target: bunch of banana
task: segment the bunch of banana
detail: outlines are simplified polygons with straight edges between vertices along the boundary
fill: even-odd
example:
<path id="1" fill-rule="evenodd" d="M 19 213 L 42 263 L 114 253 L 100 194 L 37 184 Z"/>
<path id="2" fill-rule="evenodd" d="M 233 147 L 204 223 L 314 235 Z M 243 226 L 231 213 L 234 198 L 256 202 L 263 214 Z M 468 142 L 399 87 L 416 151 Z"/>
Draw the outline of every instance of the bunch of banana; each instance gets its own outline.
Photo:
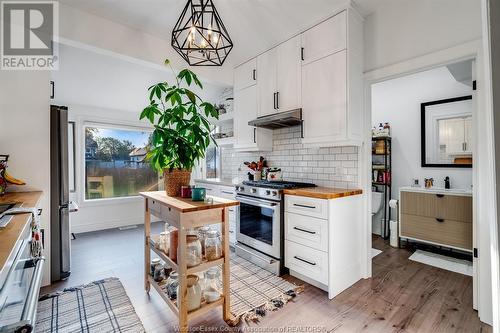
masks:
<path id="1" fill-rule="evenodd" d="M 16 178 L 12 176 L 6 171 L 5 169 L 4 178 L 8 183 L 16 185 L 26 185 L 26 182 L 22 180 Z"/>

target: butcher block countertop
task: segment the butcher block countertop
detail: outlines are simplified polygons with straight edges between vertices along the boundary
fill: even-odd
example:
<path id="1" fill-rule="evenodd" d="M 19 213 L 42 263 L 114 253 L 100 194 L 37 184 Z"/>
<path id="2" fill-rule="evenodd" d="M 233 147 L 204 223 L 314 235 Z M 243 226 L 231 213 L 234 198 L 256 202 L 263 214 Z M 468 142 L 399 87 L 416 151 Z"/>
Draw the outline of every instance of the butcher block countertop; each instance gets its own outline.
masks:
<path id="1" fill-rule="evenodd" d="M 318 187 L 312 187 L 310 188 L 290 189 L 286 189 L 282 192 L 287 195 L 291 195 L 307 197 L 321 199 L 334 199 L 349 196 L 357 195 L 362 194 L 362 189 L 344 189 L 340 188 Z"/>
<path id="2" fill-rule="evenodd" d="M 213 203 L 207 203 L 203 201 L 193 201 L 189 198 L 173 197 L 167 196 L 165 191 L 155 191 L 151 192 L 140 192 L 141 196 L 157 201 L 169 207 L 182 213 L 220 208 L 239 205 L 238 201 L 221 198 L 217 197 L 213 197 Z"/>
<path id="3" fill-rule="evenodd" d="M 14 248 L 22 233 L 26 226 L 30 221 L 31 214 L 28 213 L 24 214 L 14 215 L 12 219 L 6 228 L 0 229 L 0 272 L 4 267 L 4 266 L 11 255 Z M 34 192 L 17 192 L 7 193 L 3 196 L 0 196 L 0 204 L 9 203 L 19 203 L 23 207 L 38 207 L 42 194 L 41 190 Z"/>

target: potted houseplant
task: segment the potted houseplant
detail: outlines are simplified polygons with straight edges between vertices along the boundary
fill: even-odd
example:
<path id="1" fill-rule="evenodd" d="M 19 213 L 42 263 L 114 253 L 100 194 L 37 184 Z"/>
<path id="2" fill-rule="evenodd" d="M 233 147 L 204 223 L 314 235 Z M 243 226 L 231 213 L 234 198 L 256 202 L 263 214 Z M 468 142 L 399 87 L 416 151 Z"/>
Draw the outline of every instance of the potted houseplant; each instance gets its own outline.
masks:
<path id="1" fill-rule="evenodd" d="M 214 139 L 211 135 L 212 127 L 207 117 L 218 118 L 218 113 L 213 104 L 206 102 L 189 88 L 192 84 L 203 90 L 202 84 L 192 71 L 184 68 L 176 75 L 168 59 L 164 62 L 172 69 L 176 81 L 172 86 L 166 82 L 157 83 L 149 88 L 149 105 L 141 112 L 140 119 L 147 119 L 155 127 L 151 137 L 146 158 L 154 169 L 164 174 L 165 189 L 168 196 L 178 196 L 181 186 L 190 184 L 191 171 L 197 161 L 204 158 L 206 149 Z"/>

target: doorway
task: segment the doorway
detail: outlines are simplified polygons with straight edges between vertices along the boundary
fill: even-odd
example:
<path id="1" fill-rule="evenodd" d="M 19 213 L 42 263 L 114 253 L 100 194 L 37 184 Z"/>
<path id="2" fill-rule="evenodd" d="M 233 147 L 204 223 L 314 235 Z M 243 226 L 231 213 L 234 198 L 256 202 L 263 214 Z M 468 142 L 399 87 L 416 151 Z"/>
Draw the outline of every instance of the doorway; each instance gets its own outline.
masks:
<path id="1" fill-rule="evenodd" d="M 472 64 L 469 77 L 474 77 L 477 64 L 477 45 L 467 50 L 448 50 L 382 69 L 367 73 L 366 97 L 369 104 L 365 119 L 367 128 L 378 127 L 382 121 L 382 128 L 388 121 L 394 137 L 398 132 L 405 134 L 404 140 L 393 140 L 393 167 L 396 173 L 389 175 L 391 181 L 390 198 L 399 200 L 399 188 L 404 185 L 409 186 L 418 178 L 420 187 L 425 178 L 434 178 L 436 187 L 444 187 L 444 180 L 448 175 L 452 181 L 452 187 L 470 190 L 474 198 L 473 208 L 474 222 L 478 221 L 477 193 L 489 190 L 478 182 L 478 170 L 474 168 L 456 168 L 451 169 L 441 168 L 421 168 L 421 144 L 420 109 L 422 103 L 435 101 L 446 98 L 437 94 L 438 90 L 422 84 L 409 90 L 406 95 L 402 90 L 404 86 L 411 87 L 411 81 L 434 76 L 443 80 L 445 74 L 456 82 L 445 89 L 449 96 L 457 96 L 474 95 L 472 125 L 473 131 L 485 125 L 485 116 L 475 112 L 481 103 L 481 98 L 477 99 L 472 89 L 471 79 L 468 85 L 461 83 L 456 72 L 454 77 L 448 66 L 464 62 Z M 491 310 L 491 300 L 488 295 L 490 286 L 483 282 L 489 270 L 488 262 L 481 267 L 477 258 L 472 258 L 472 251 L 463 255 L 462 259 L 468 256 L 474 261 L 473 277 L 473 307 L 479 310 L 480 317 L 487 319 Z M 372 208 L 373 200 L 370 194 L 367 206 L 370 233 L 366 235 L 368 243 L 376 247 L 380 239 L 387 238 L 381 243 L 389 246 L 389 233 L 381 236 L 384 223 L 391 223 L 380 217 L 380 209 Z M 407 117 L 413 120 L 405 128 L 401 118 L 407 108 L 400 102 L 405 96 L 414 96 L 430 89 L 429 95 L 423 97 L 418 101 L 416 114 Z M 366 177 L 365 190 L 371 194 L 373 174 L 371 145 L 366 145 L 364 151 L 365 163 L 361 163 Z M 472 249 L 479 247 L 488 247 L 488 243 L 483 240 L 487 226 L 474 224 Z M 475 133 L 471 139 L 471 145 L 477 148 L 477 141 L 486 140 L 488 135 L 484 130 L 483 133 Z M 485 152 L 480 146 L 479 150 L 473 150 L 474 161 L 484 159 Z M 384 109 L 397 118 L 391 124 L 389 119 L 383 117 Z M 390 209 L 393 220 L 399 220 L 399 209 Z M 411 135 L 405 135 L 407 131 L 419 136 L 414 143 L 409 142 Z M 373 268 L 371 259 L 367 271 L 371 277 Z M 371 142 L 372 133 L 367 131 L 366 142 Z M 384 89 L 390 93 L 391 89 L 386 89 L 392 85 L 392 95 L 384 95 Z M 403 149 L 405 157 L 394 155 Z M 461 90 L 453 90 L 453 86 L 463 86 Z M 378 210 L 372 219 L 373 209 Z M 481 246 L 477 243 L 479 239 L 483 239 Z M 489 260 L 485 249 L 485 260 Z M 477 284 L 483 281 L 481 289 Z M 371 258 L 371 245 L 368 250 Z M 384 201 L 381 208 L 388 204 Z M 376 236 L 372 240 L 372 231 Z M 375 191 L 380 188 L 376 185 Z M 401 128 L 407 129 L 401 132 Z M 476 185 L 471 189 L 472 184 Z"/>

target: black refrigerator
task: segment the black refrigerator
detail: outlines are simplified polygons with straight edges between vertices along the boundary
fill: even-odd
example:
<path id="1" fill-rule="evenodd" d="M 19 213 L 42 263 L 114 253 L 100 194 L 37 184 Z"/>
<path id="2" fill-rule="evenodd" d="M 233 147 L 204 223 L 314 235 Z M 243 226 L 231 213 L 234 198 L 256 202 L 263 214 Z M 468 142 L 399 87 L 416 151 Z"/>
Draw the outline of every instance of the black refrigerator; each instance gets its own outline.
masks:
<path id="1" fill-rule="evenodd" d="M 70 205 L 69 194 L 69 171 L 68 148 L 68 108 L 64 106 L 59 106 L 51 105 L 50 116 L 50 155 L 51 167 L 50 182 L 51 186 L 50 203 L 51 219 L 50 223 L 51 273 L 51 278 L 52 282 L 68 278 L 71 271 L 71 253 L 70 240 L 71 234 L 69 220 Z"/>

